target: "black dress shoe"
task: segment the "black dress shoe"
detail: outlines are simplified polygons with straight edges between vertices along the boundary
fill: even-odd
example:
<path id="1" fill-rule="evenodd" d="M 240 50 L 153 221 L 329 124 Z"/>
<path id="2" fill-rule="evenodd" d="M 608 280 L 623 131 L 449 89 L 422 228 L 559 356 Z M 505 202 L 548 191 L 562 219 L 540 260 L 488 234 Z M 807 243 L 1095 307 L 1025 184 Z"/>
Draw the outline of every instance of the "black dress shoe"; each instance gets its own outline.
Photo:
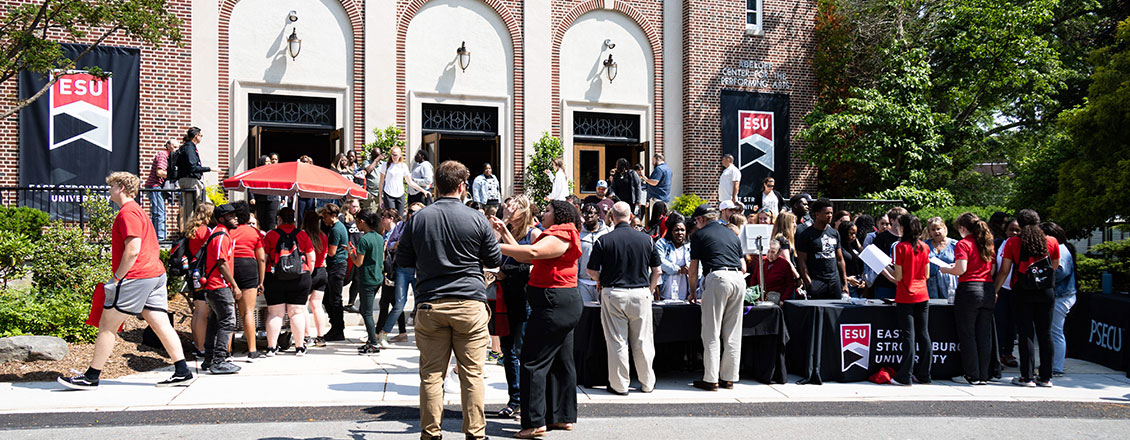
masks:
<path id="1" fill-rule="evenodd" d="M 608 393 L 620 396 L 626 396 L 630 394 L 626 391 L 624 392 L 617 391 L 613 388 L 610 386 L 605 389 Z"/>
<path id="2" fill-rule="evenodd" d="M 733 389 L 734 387 L 734 383 L 735 382 L 731 381 L 720 380 L 718 384 L 718 387 L 726 389 Z"/>
<path id="3" fill-rule="evenodd" d="M 708 391 L 718 391 L 718 383 L 712 383 L 699 380 L 695 380 L 691 385 L 697 388 Z"/>
<path id="4" fill-rule="evenodd" d="M 322 338 L 326 341 L 336 342 L 339 341 L 343 341 L 346 339 L 343 333 L 328 333 Z"/>

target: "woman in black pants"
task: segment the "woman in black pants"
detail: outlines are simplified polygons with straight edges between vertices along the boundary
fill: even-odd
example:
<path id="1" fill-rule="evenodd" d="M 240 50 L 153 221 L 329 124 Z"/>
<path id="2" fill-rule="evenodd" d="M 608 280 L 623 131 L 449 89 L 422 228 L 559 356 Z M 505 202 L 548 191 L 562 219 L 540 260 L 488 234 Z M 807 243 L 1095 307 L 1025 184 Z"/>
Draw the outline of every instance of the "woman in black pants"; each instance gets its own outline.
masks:
<path id="1" fill-rule="evenodd" d="M 892 264 L 883 270 L 883 275 L 896 284 L 896 313 L 901 334 L 902 359 L 892 380 L 893 384 L 909 386 L 913 383 L 931 383 L 930 374 L 932 359 L 932 347 L 928 330 L 929 296 L 926 282 L 929 277 L 928 246 L 920 240 L 922 227 L 918 218 L 910 214 L 903 214 L 897 218 L 902 235 L 894 250 L 894 256 Z"/>
<path id="2" fill-rule="evenodd" d="M 582 303 L 577 287 L 577 262 L 581 254 L 579 235 L 580 214 L 570 202 L 552 200 L 542 216 L 542 225 L 547 228 L 532 245 L 519 245 L 505 223 L 496 218 L 491 218 L 492 226 L 500 237 L 500 247 L 503 254 L 521 262 L 530 262 L 532 266 L 527 292 L 531 313 L 527 322 L 525 339 L 520 356 L 521 364 L 520 387 L 522 409 L 521 420 L 522 430 L 516 434 L 515 438 L 533 438 L 545 435 L 546 430 L 572 430 L 577 418 L 576 376 L 573 355 L 573 332 L 580 319 Z"/>
<path id="3" fill-rule="evenodd" d="M 1059 242 L 1053 237 L 1047 236 L 1039 226 L 1040 218 L 1034 210 L 1024 209 L 1017 214 L 1017 221 L 1021 229 L 1020 235 L 1005 240 L 1001 267 L 996 276 L 995 289 L 1000 290 L 1008 274 L 1012 273 L 1013 316 L 1020 338 L 1019 348 L 1020 358 L 1020 376 L 1011 380 L 1014 385 L 1029 387 L 1051 387 L 1054 348 L 1051 335 L 1051 323 L 1055 301 L 1054 274 L 1059 265 Z M 1033 353 L 1037 340 L 1039 345 L 1040 364 L 1038 377 L 1034 377 Z M 1033 279 L 1033 274 L 1042 273 L 1041 280 Z"/>
<path id="4" fill-rule="evenodd" d="M 995 298 L 991 290 L 993 259 L 995 252 L 993 245 L 993 236 L 987 224 L 974 214 L 967 212 L 957 218 L 955 225 L 962 238 L 955 246 L 955 261 L 953 267 L 940 267 L 941 272 L 959 277 L 954 300 L 956 330 L 961 349 L 961 358 L 965 381 L 972 385 L 985 385 L 990 378 L 990 368 L 993 363 L 992 338 Z"/>

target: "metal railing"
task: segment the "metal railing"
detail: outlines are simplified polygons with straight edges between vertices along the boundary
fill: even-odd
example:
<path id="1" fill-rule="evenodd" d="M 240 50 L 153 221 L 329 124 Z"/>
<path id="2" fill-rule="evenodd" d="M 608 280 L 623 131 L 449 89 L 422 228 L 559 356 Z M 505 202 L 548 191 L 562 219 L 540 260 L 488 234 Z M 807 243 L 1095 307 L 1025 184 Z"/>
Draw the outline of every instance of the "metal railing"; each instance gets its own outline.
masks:
<path id="1" fill-rule="evenodd" d="M 0 205 L 7 207 L 32 207 L 48 213 L 52 220 L 61 220 L 65 222 L 76 223 L 84 229 L 89 220 L 89 216 L 83 204 L 89 190 L 91 194 L 107 198 L 109 197 L 109 186 L 96 186 L 28 185 L 30 186 L 0 186 Z M 151 210 L 148 193 L 162 193 L 166 208 L 165 226 L 168 232 L 166 242 L 172 241 L 178 234 L 178 220 L 181 207 L 182 194 L 191 193 L 192 189 L 162 189 L 142 188 L 136 200 L 148 214 Z"/>
<path id="2" fill-rule="evenodd" d="M 834 211 L 845 210 L 850 212 L 853 217 L 859 214 L 866 214 L 876 218 L 880 215 L 883 215 L 892 208 L 899 206 L 905 207 L 904 201 L 900 200 L 882 200 L 860 199 L 830 199 L 833 205 Z"/>

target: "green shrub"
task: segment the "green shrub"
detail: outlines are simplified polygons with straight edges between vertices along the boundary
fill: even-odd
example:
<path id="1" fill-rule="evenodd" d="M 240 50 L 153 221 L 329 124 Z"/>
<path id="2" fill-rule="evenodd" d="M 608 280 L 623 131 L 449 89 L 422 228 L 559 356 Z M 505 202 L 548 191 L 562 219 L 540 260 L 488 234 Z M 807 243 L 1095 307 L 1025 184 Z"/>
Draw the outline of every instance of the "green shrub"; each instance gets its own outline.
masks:
<path id="1" fill-rule="evenodd" d="M 699 205 L 707 202 L 695 194 L 688 193 L 688 194 L 681 195 L 675 198 L 671 205 L 671 209 L 676 211 L 685 216 L 689 217 Z"/>
<path id="2" fill-rule="evenodd" d="M 552 188 L 552 180 L 545 172 L 553 170 L 552 163 L 555 158 L 563 157 L 563 147 L 560 139 L 549 135 L 548 132 L 543 132 L 542 137 L 533 145 L 534 151 L 527 166 L 524 184 L 526 192 L 534 203 L 540 206 L 545 206 L 544 198 L 549 195 Z M 572 188 L 572 181 L 569 186 Z"/>
<path id="3" fill-rule="evenodd" d="M 961 238 L 953 222 L 961 215 L 966 212 L 972 212 L 978 216 L 987 223 L 992 213 L 999 211 L 1006 211 L 1005 208 L 998 206 L 946 206 L 948 207 L 930 208 L 923 208 L 913 212 L 923 223 L 927 220 L 933 217 L 941 217 L 946 223 L 949 236 L 956 239 Z"/>
<path id="4" fill-rule="evenodd" d="M 108 197 L 91 191 L 86 189 L 82 204 L 84 211 L 90 241 L 97 243 L 105 243 L 109 241 L 112 228 L 116 215 L 116 211 L 112 208 Z"/>
<path id="5" fill-rule="evenodd" d="M 372 158 L 372 152 L 376 150 L 381 152 L 385 158 L 390 157 L 390 152 L 393 147 L 404 147 L 405 141 L 401 139 L 403 132 L 400 128 L 394 125 L 390 125 L 383 129 L 379 128 L 373 128 L 374 140 L 375 141 L 362 145 L 362 149 L 368 158 Z M 434 158 L 435 151 L 428 152 Z"/>
<path id="6" fill-rule="evenodd" d="M 10 279 L 15 279 L 22 278 L 26 273 L 26 260 L 30 256 L 33 245 L 29 238 L 21 234 L 12 231 L 0 229 L 0 278 L 2 278 L 5 289 Z"/>
<path id="7" fill-rule="evenodd" d="M 67 290 L 82 292 L 91 292 L 96 284 L 110 278 L 110 256 L 103 252 L 103 246 L 89 243 L 85 234 L 79 229 L 65 227 L 61 222 L 54 222 L 44 231 L 43 236 L 33 248 L 31 265 L 32 279 L 40 292 L 52 293 Z"/>
<path id="8" fill-rule="evenodd" d="M 946 189 L 928 190 L 904 186 L 900 186 L 896 188 L 865 194 L 861 197 L 865 199 L 886 200 L 890 200 L 899 199 L 903 200 L 907 209 L 913 212 L 923 208 L 951 206 L 955 204 L 953 195 Z"/>
<path id="9" fill-rule="evenodd" d="M 89 293 L 79 293 L 71 290 L 59 291 L 49 295 L 40 294 L 33 291 L 19 291 L 13 290 L 0 293 L 0 337 L 23 335 L 33 335 L 56 336 L 73 343 L 93 342 L 97 335 L 97 328 L 85 324 L 91 305 L 91 297 Z"/>
<path id="10" fill-rule="evenodd" d="M 48 225 L 50 221 L 49 215 L 45 212 L 40 210 L 28 207 L 4 207 L 0 206 L 0 231 L 11 231 L 22 235 L 32 240 L 37 240 L 40 236 L 42 229 Z"/>
<path id="11" fill-rule="evenodd" d="M 168 290 L 168 298 L 171 300 L 184 286 L 184 276 L 179 276 L 167 275 L 167 282 L 166 286 Z M 162 248 L 160 252 L 160 258 L 163 266 L 168 269 L 169 265 L 168 263 L 171 253 L 170 249 Z"/>
<path id="12" fill-rule="evenodd" d="M 1113 291 L 1130 291 L 1130 286 L 1127 279 L 1127 274 L 1130 274 L 1130 240 L 1106 242 L 1093 246 L 1088 254 L 1100 256 L 1093 258 L 1077 252 L 1076 273 L 1080 291 L 1093 293 L 1101 291 L 1101 277 L 1103 272 L 1111 273 L 1114 278 Z"/>

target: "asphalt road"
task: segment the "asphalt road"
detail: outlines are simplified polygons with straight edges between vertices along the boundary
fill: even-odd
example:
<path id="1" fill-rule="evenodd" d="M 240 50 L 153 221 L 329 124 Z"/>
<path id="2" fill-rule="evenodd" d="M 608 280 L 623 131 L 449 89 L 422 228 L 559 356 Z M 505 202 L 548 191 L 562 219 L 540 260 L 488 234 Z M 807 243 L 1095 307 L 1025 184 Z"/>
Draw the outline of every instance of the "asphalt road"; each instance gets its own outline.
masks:
<path id="1" fill-rule="evenodd" d="M 700 438 L 745 438 L 783 436 L 806 438 L 828 438 L 832 432 L 835 438 L 1048 438 L 1126 438 L 1130 429 L 1130 403 L 912 401 L 908 402 L 798 402 L 702 404 L 616 404 L 580 405 L 580 420 L 574 433 L 551 433 L 549 437 L 581 439 L 596 438 L 631 438 L 645 434 L 648 440 Z M 71 438 L 94 439 L 109 438 L 254 438 L 351 439 L 418 438 L 418 410 L 410 407 L 278 407 L 75 413 L 15 414 L 0 415 L 0 439 Z M 516 420 L 488 419 L 488 436 L 507 439 L 520 428 Z M 444 428 L 448 438 L 461 438 L 459 408 L 452 407 L 446 412 Z"/>

